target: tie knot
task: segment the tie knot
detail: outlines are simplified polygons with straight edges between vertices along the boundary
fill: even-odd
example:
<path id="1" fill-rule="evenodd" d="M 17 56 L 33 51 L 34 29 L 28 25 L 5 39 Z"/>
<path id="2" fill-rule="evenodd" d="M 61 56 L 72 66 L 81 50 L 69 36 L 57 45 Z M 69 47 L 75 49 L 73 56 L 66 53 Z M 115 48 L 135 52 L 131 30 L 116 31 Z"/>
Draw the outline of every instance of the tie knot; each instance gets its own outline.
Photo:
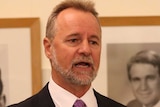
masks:
<path id="1" fill-rule="evenodd" d="M 85 103 L 81 100 L 77 99 L 79 100 L 76 100 L 73 106 L 74 107 L 87 107 Z"/>

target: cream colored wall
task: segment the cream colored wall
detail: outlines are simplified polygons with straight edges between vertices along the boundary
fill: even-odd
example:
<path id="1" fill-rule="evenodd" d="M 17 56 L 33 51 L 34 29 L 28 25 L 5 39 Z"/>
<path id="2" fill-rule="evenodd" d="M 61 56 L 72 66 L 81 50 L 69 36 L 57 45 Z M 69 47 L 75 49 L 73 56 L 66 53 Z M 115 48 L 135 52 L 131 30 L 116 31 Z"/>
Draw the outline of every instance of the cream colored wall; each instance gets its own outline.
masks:
<path id="1" fill-rule="evenodd" d="M 62 0 L 0 0 L 0 18 L 19 18 L 26 17 L 39 17 L 41 22 L 41 37 L 43 38 L 45 35 L 45 25 L 48 17 L 53 7 Z M 94 0 L 96 4 L 96 8 L 101 16 L 107 16 L 105 17 L 112 16 L 160 16 L 160 5 L 159 7 L 160 1 L 158 0 L 111 0 Z M 94 82 L 93 85 L 96 89 L 102 93 L 102 94 L 107 95 L 107 77 L 106 62 L 106 58 L 105 54 L 102 53 L 102 61 L 99 72 L 98 76 Z M 48 60 L 45 56 L 43 52 L 43 45 L 42 48 L 42 60 L 43 80 L 43 85 L 48 81 L 50 73 L 49 68 L 50 70 L 50 65 Z M 107 40 L 107 37 L 106 39 L 104 35 L 103 38 L 103 39 Z"/>

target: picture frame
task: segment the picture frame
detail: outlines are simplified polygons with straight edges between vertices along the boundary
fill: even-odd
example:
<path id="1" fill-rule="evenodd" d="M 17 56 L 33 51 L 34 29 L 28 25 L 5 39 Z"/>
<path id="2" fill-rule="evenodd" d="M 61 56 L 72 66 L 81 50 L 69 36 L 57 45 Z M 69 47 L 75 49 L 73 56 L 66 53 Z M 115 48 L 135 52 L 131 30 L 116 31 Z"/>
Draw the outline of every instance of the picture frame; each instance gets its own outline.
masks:
<path id="1" fill-rule="evenodd" d="M 127 61 L 133 55 L 140 50 L 147 49 L 151 49 L 155 51 L 160 52 L 159 48 L 160 38 L 159 36 L 160 34 L 159 28 L 160 30 L 160 16 L 137 16 L 131 17 L 133 16 L 129 16 L 127 17 L 99 17 L 99 20 L 102 27 L 102 60 L 101 58 L 100 72 L 104 73 L 102 75 L 106 74 L 106 80 L 105 84 L 103 84 L 106 88 L 107 86 L 106 92 L 109 97 L 125 105 L 131 100 L 135 98 L 130 88 L 130 85 L 128 80 L 127 73 L 126 69 L 125 69 Z M 117 70 L 118 68 L 117 66 L 119 66 L 119 71 Z"/>
<path id="2" fill-rule="evenodd" d="M 160 25 L 160 16 L 135 16 L 133 17 L 99 17 L 99 20 L 102 27 L 107 26 L 149 26 L 156 25 Z"/>
<path id="3" fill-rule="evenodd" d="M 36 94 L 42 87 L 42 81 L 41 64 L 41 45 L 40 24 L 40 19 L 38 18 L 1 18 L 0 21 L 0 29 L 8 29 L 9 32 L 9 29 L 22 29 L 24 28 L 29 29 L 29 35 L 30 41 L 28 42 L 30 47 L 30 57 L 31 57 L 30 61 L 31 62 L 26 65 L 31 65 L 31 86 L 29 87 L 32 87 L 31 92 L 32 95 Z M 20 92 L 24 90 L 19 90 Z M 13 36 L 15 35 L 10 35 Z M 24 74 L 23 76 L 25 77 Z M 22 98 L 21 100 L 23 100 Z M 18 44 L 18 41 L 17 42 Z M 18 55 L 18 52 L 17 53 Z M 18 76 L 17 77 L 18 79 Z M 22 82 L 23 84 L 23 81 Z"/>

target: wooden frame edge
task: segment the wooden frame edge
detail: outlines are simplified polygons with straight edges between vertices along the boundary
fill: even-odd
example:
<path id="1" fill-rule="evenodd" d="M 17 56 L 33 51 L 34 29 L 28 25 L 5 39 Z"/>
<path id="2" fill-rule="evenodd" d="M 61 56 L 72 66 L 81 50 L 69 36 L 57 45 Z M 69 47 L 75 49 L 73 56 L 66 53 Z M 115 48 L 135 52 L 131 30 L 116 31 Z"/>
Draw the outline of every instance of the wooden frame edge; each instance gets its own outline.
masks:
<path id="1" fill-rule="evenodd" d="M 99 17 L 99 19 L 101 26 L 134 26 L 145 25 L 143 26 L 148 25 L 160 25 L 160 16 L 137 16 L 137 17 L 135 16 L 133 17 Z"/>
<path id="2" fill-rule="evenodd" d="M 32 76 L 32 94 L 34 94 L 38 92 L 42 87 L 42 81 L 41 64 L 41 51 L 40 40 L 41 42 L 40 37 L 40 19 L 38 18 L 2 18 L 4 19 L 0 19 L 0 28 L 25 28 L 25 27 L 30 29 L 31 46 L 31 66 L 32 74 L 31 72 Z"/>

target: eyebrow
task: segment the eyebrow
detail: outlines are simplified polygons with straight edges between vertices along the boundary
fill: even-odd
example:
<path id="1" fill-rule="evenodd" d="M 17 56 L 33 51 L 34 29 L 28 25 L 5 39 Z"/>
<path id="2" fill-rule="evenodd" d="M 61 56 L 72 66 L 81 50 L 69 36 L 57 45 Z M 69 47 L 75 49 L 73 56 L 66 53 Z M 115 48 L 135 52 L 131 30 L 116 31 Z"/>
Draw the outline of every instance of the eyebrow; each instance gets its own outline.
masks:
<path id="1" fill-rule="evenodd" d="M 94 38 L 98 40 L 100 40 L 100 37 L 95 35 L 93 35 L 89 38 Z"/>
<path id="2" fill-rule="evenodd" d="M 81 35 L 82 34 L 76 33 L 71 34 L 67 35 L 67 37 L 73 37 L 71 36 L 75 37 L 77 36 L 77 37 Z M 96 35 L 92 35 L 88 38 L 94 38 L 98 40 L 98 41 L 102 40 L 99 38 L 101 37 Z"/>
<path id="3" fill-rule="evenodd" d="M 79 36 L 81 35 L 78 33 L 72 33 L 74 34 L 70 34 L 66 36 L 69 37 L 76 36 L 74 37 Z"/>

